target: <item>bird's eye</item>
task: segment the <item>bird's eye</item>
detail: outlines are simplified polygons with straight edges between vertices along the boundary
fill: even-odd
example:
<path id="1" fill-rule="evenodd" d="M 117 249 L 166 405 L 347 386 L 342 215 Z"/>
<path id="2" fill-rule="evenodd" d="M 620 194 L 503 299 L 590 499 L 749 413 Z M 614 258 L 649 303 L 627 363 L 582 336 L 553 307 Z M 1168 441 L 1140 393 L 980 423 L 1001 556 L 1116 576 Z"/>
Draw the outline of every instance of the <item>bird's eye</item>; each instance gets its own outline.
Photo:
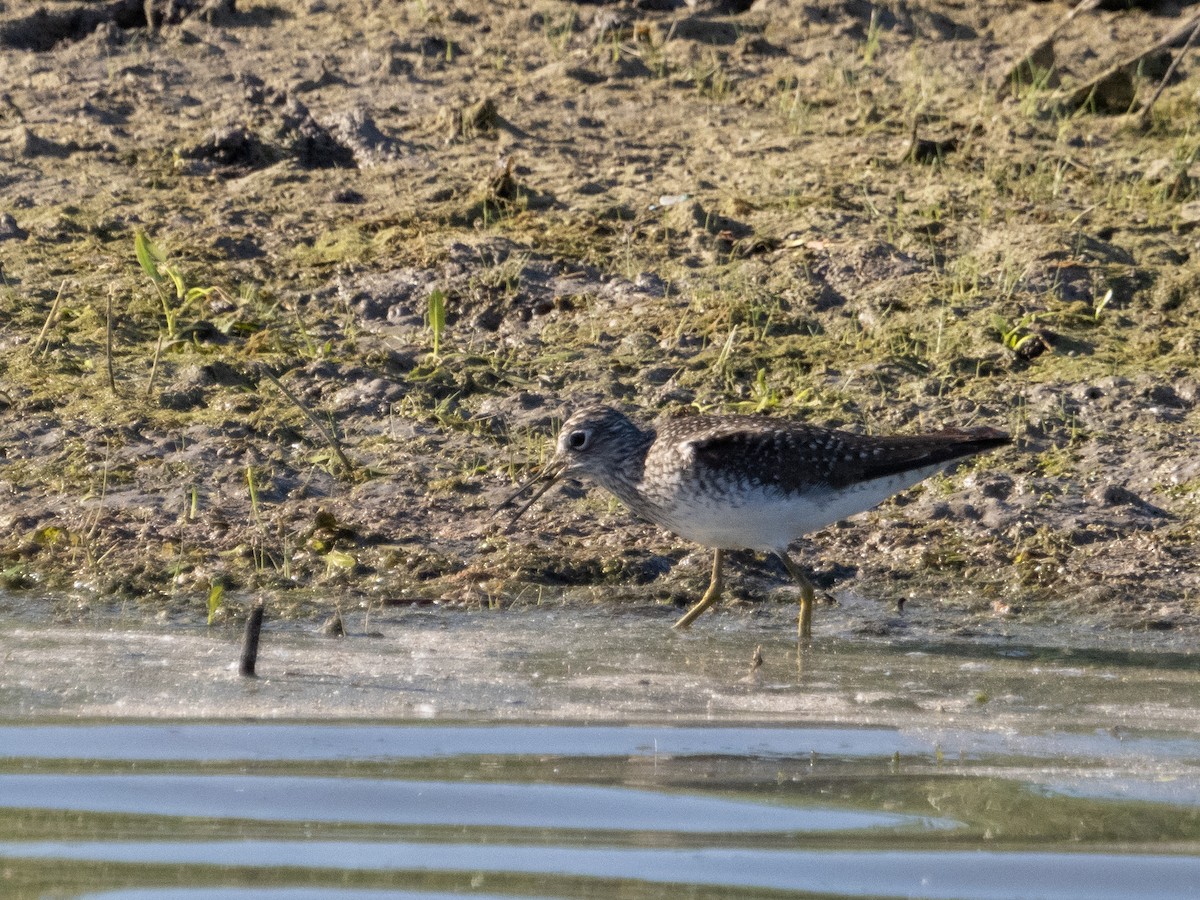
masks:
<path id="1" fill-rule="evenodd" d="M 571 433 L 568 437 L 568 445 L 575 450 L 585 450 L 589 442 L 589 435 L 587 431 L 578 430 Z"/>

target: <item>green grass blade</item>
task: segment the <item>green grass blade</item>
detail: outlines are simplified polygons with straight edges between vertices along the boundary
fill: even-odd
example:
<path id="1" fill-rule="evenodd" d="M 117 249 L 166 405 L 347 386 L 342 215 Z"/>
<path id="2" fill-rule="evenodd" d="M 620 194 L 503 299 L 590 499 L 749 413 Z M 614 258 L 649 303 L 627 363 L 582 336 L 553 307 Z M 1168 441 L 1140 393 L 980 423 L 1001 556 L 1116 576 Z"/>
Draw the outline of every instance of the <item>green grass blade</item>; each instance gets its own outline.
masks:
<path id="1" fill-rule="evenodd" d="M 159 263 L 163 258 L 161 251 L 152 243 L 143 230 L 137 230 L 135 234 L 134 243 L 135 255 L 140 266 L 147 276 L 157 283 L 163 278 L 159 270 Z"/>
<path id="2" fill-rule="evenodd" d="M 215 582 L 211 585 L 207 600 L 207 609 L 208 613 L 207 624 L 211 626 L 219 609 L 220 609 L 224 591 L 224 587 L 220 582 Z"/>
<path id="3" fill-rule="evenodd" d="M 163 265 L 160 270 L 172 281 L 175 288 L 177 299 L 182 299 L 186 293 L 186 286 L 181 275 L 175 268 Z"/>
<path id="4" fill-rule="evenodd" d="M 433 351 L 434 356 L 440 355 L 440 347 L 441 337 L 444 330 L 446 318 L 445 302 L 446 298 L 445 293 L 439 289 L 432 292 L 429 297 L 428 304 L 428 313 L 429 325 L 432 333 Z"/>

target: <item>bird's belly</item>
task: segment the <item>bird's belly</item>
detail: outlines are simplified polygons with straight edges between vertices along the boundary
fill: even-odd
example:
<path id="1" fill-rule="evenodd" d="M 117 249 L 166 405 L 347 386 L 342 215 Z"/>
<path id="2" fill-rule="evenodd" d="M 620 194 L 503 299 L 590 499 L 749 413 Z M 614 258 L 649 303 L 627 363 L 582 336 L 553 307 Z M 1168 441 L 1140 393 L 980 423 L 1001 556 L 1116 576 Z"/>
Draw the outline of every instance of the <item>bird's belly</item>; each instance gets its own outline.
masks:
<path id="1" fill-rule="evenodd" d="M 660 524 L 683 537 L 704 546 L 712 548 L 770 550 L 783 548 L 802 534 L 822 528 L 839 518 L 829 519 L 823 512 L 819 499 L 759 495 L 742 498 L 738 505 L 716 502 L 693 502 L 676 505 Z"/>
<path id="2" fill-rule="evenodd" d="M 786 493 L 771 488 L 746 491 L 735 495 L 701 496 L 660 505 L 652 518 L 656 523 L 685 538 L 707 547 L 725 549 L 782 550 L 799 537 L 874 507 L 890 496 L 916 483 L 945 466 L 939 466 L 873 480 L 845 488 L 816 488 L 804 493 Z"/>

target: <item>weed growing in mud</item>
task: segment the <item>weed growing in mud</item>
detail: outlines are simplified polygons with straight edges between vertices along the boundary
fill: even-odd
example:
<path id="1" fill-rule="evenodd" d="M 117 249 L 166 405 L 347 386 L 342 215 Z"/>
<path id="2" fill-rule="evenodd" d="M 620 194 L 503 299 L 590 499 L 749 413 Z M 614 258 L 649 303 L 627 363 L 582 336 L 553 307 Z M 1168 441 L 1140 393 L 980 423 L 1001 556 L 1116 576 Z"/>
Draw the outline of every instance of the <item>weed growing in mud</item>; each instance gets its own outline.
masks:
<path id="1" fill-rule="evenodd" d="M 808 92 L 805 85 L 801 84 L 798 79 L 781 80 L 778 86 L 779 93 L 777 102 L 779 111 L 785 122 L 790 133 L 795 136 L 806 134 L 811 130 L 816 107 L 808 99 Z"/>
<path id="2" fill-rule="evenodd" d="M 151 369 L 144 395 L 148 398 L 152 395 L 160 363 L 163 346 L 164 334 L 160 330 L 157 340 L 152 359 Z"/>
<path id="3" fill-rule="evenodd" d="M 344 474 L 351 478 L 355 475 L 356 469 L 344 451 L 332 425 L 326 425 L 291 391 L 272 373 L 264 367 L 260 372 L 284 395 L 286 399 L 304 415 L 319 433 L 329 449 L 331 456 L 331 460 L 336 460 Z"/>
<path id="4" fill-rule="evenodd" d="M 1032 68 L 1020 81 L 1015 74 L 1012 88 L 1014 95 L 1020 95 L 1020 110 L 1023 116 L 1030 118 L 1035 118 L 1044 114 L 1043 104 L 1050 90 L 1054 73 L 1052 69 Z"/>
<path id="5" fill-rule="evenodd" d="M 713 364 L 713 370 L 718 373 L 728 377 L 731 357 L 736 343 L 737 335 L 740 325 L 736 324 L 731 327 L 728 333 L 720 351 L 717 356 Z"/>
<path id="6" fill-rule="evenodd" d="M 221 608 L 225 589 L 223 584 L 219 582 L 213 582 L 208 593 L 206 602 L 207 610 L 207 625 L 212 626 Z"/>
<path id="7" fill-rule="evenodd" d="M 733 90 L 733 81 L 726 67 L 725 61 L 719 54 L 711 53 L 703 64 L 693 67 L 692 79 L 698 93 L 701 97 L 716 102 L 723 102 L 729 99 Z"/>
<path id="8" fill-rule="evenodd" d="M 777 390 L 768 383 L 766 368 L 757 368 L 755 379 L 750 386 L 750 399 L 736 404 L 734 408 L 741 412 L 746 412 L 756 414 L 762 414 L 777 408 L 780 404 L 780 396 Z"/>
<path id="9" fill-rule="evenodd" d="M 882 26 L 879 8 L 873 7 L 871 13 L 862 53 L 862 61 L 868 66 L 872 64 L 880 48 L 880 39 L 882 32 Z"/>
<path id="10" fill-rule="evenodd" d="M 396 405 L 396 411 L 402 418 L 423 419 L 432 420 L 444 429 L 461 428 L 466 422 L 459 410 L 458 403 L 459 393 L 455 392 L 429 402 L 416 391 L 411 391 Z"/>
<path id="11" fill-rule="evenodd" d="M 258 490 L 253 467 L 248 465 L 245 474 L 251 509 L 252 517 L 257 528 L 261 531 L 263 527 L 263 523 L 259 508 Z"/>
<path id="12" fill-rule="evenodd" d="M 268 531 L 261 512 L 259 492 L 261 480 L 256 474 L 253 466 L 247 465 L 245 472 L 245 476 L 251 509 L 251 515 L 256 534 L 251 543 L 250 549 L 255 571 L 261 577 L 267 572 L 268 563 L 286 579 L 291 578 L 291 553 L 287 536 L 281 532 L 280 562 L 276 562 L 273 556 L 267 549 Z"/>
<path id="13" fill-rule="evenodd" d="M 999 335 L 1001 343 L 1009 350 L 1019 356 L 1026 358 L 1040 339 L 1038 335 L 1029 329 L 1042 317 L 1042 313 L 1030 313 L 1011 323 L 999 315 L 993 316 L 992 325 Z"/>
<path id="14" fill-rule="evenodd" d="M 214 286 L 188 288 L 178 268 L 168 263 L 166 256 L 147 236 L 144 231 L 138 230 L 135 234 L 134 243 L 135 255 L 142 270 L 149 277 L 157 292 L 163 310 L 167 339 L 174 339 L 179 335 L 178 317 L 194 305 L 216 294 L 223 294 L 220 288 Z M 173 307 L 165 286 L 168 282 L 173 287 L 178 305 Z"/>
<path id="15" fill-rule="evenodd" d="M 427 303 L 426 320 L 431 334 L 432 346 L 432 355 L 436 358 L 440 358 L 441 339 L 444 331 L 446 322 L 445 293 L 439 289 L 430 293 Z"/>
<path id="16" fill-rule="evenodd" d="M 577 12 L 571 8 L 565 15 L 552 15 L 544 14 L 543 21 L 543 34 L 546 40 L 557 53 L 564 54 L 577 26 Z"/>
<path id="17" fill-rule="evenodd" d="M 499 465 L 493 462 L 492 467 L 502 469 L 510 481 L 516 483 L 528 476 L 530 470 L 539 470 L 547 461 L 553 450 L 552 444 L 547 439 L 547 434 L 539 431 L 522 429 L 509 434 L 498 449 L 504 453 L 504 462 Z M 547 430 L 550 435 L 558 434 L 563 421 L 558 417 L 553 417 Z"/>
<path id="18" fill-rule="evenodd" d="M 49 348 L 48 335 L 54 324 L 58 319 L 64 292 L 69 282 L 64 278 L 60 286 L 46 318 L 40 333 L 31 346 L 30 352 L 32 356 L 36 356 L 41 350 L 41 356 L 45 355 Z"/>

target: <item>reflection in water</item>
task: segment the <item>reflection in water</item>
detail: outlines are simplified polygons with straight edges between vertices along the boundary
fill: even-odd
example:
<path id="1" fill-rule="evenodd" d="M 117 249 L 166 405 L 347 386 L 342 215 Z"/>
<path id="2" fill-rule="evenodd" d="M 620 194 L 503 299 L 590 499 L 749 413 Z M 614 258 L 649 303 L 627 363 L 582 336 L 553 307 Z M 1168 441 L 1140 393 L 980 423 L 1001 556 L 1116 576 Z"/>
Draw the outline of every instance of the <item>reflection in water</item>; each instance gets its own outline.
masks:
<path id="1" fill-rule="evenodd" d="M 1109 756 L 1111 736 L 1070 736 L 1075 759 L 979 753 L 949 761 L 935 748 L 910 745 L 898 762 L 887 750 L 907 739 L 890 729 L 504 726 L 346 725 L 341 746 L 334 724 L 192 725 L 5 726 L 0 732 L 0 858 L 18 897 L 36 897 L 75 883 L 120 888 L 206 884 L 252 891 L 265 884 L 302 887 L 315 881 L 344 888 L 335 872 L 354 872 L 359 886 L 459 887 L 461 878 L 502 879 L 509 896 L 591 896 L 598 879 L 617 879 L 628 897 L 654 896 L 654 885 L 670 884 L 723 897 L 752 896 L 764 890 L 955 897 L 1008 897 L 1017 882 L 1039 897 L 1070 897 L 1189 896 L 1200 877 L 1200 856 L 1161 856 L 1158 847 L 1184 852 L 1200 847 L 1198 808 L 1140 794 L 1143 757 Z M 1088 774 L 1128 788 L 1120 802 L 1037 789 L 1037 781 L 1068 771 Z M 1176 753 L 1177 783 L 1196 785 L 1200 739 L 1179 737 L 1140 744 L 1142 750 L 1161 745 Z M 787 755 L 782 749 L 808 746 L 829 752 Z M 1054 736 L 1044 736 L 1029 746 L 1049 753 Z M 546 751 L 589 747 L 577 756 Z"/>
<path id="2" fill-rule="evenodd" d="M 0 775 L 0 808 L 50 810 L 306 822 L 332 822 L 395 825 L 441 825 L 525 828 L 724 833 L 836 831 L 868 828 L 930 825 L 928 820 L 892 813 L 828 809 L 805 809 L 684 794 L 657 793 L 628 788 L 526 783 L 484 783 L 272 776 L 70 774 L 66 775 Z"/>
<path id="3" fill-rule="evenodd" d="M 427 844 L 288 843 L 251 841 L 207 844 L 28 844 L 18 847 L 0 844 L 0 857 L 9 854 L 50 859 L 205 866 L 389 870 L 399 872 L 418 870 L 506 872 L 548 876 L 583 877 L 677 885 L 705 885 L 809 892 L 849 896 L 889 895 L 1007 900 L 1017 896 L 1127 900 L 1131 897 L 1194 899 L 1200 879 L 1200 859 L 1192 857 L 1013 852 L 1009 853 L 847 851 L 758 851 L 750 849 L 669 850 L 616 848 L 454 846 Z"/>
<path id="4" fill-rule="evenodd" d="M 79 895 L 131 898 L 487 897 L 687 896 L 707 900 L 799 893 L 944 897 L 1191 897 L 1200 878 L 1200 676 L 1187 647 L 1123 635 L 1112 648 L 1095 636 L 1064 650 L 1061 634 L 990 624 L 987 635 L 952 641 L 927 626 L 902 629 L 910 637 L 844 640 L 826 633 L 798 668 L 790 609 L 763 616 L 718 615 L 686 637 L 672 634 L 664 618 L 552 610 L 508 615 L 408 612 L 372 623 L 385 637 L 324 641 L 291 625 L 268 632 L 254 683 L 233 675 L 237 635 L 195 630 L 14 628 L 0 635 L 0 866 L 6 898 Z M 751 652 L 760 643 L 766 662 L 751 680 L 745 679 Z M 821 623 L 836 629 L 842 610 Z"/>

